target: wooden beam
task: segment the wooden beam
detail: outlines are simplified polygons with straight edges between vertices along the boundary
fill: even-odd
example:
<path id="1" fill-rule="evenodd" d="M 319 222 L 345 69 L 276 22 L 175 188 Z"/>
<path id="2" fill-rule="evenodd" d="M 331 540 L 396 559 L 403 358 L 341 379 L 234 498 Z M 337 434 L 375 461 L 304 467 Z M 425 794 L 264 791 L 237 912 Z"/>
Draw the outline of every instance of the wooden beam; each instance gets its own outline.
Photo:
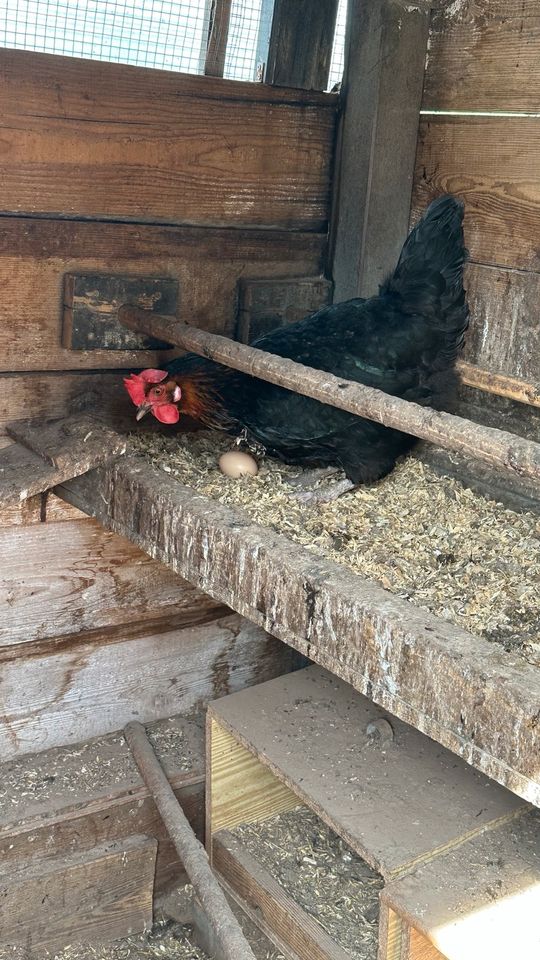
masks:
<path id="1" fill-rule="evenodd" d="M 483 426 L 445 412 L 437 411 L 387 394 L 366 385 L 341 379 L 333 375 L 193 327 L 171 318 L 126 305 L 119 309 L 119 320 L 134 331 L 147 333 L 231 367 L 349 412 L 427 440 L 442 447 L 468 454 L 495 467 L 500 467 L 522 476 L 540 479 L 540 445 L 497 429 Z"/>
<path id="2" fill-rule="evenodd" d="M 231 11 L 232 0 L 212 0 L 210 16 L 211 19 L 205 65 L 205 76 L 223 77 Z"/>
<path id="3" fill-rule="evenodd" d="M 387 273 L 394 267 L 407 234 L 428 33 L 429 3 L 420 2 L 412 4 L 404 0 L 349 0 L 344 82 L 342 88 L 343 109 L 333 215 L 333 272 L 336 301 L 374 294 Z"/>
<path id="4" fill-rule="evenodd" d="M 494 645 L 422 610 L 354 574 L 344 566 L 319 557 L 272 530 L 252 522 L 243 510 L 218 503 L 173 480 L 138 457 L 118 461 L 57 488 L 60 496 L 125 536 L 218 600 L 225 603 L 343 679 L 400 718 L 410 723 L 522 797 L 540 804 L 537 725 L 540 684 L 539 669 L 512 655 L 494 649 Z"/>
<path id="5" fill-rule="evenodd" d="M 327 88 L 338 5 L 338 0 L 291 0 L 275 0 L 265 81 L 272 85 L 323 91 Z"/>
<path id="6" fill-rule="evenodd" d="M 540 385 L 535 385 L 518 378 L 512 377 L 505 374 L 497 373 L 482 369 L 473 364 L 463 361 L 458 361 L 456 367 L 463 383 L 484 392 L 507 398 L 536 407 L 540 407 Z"/>

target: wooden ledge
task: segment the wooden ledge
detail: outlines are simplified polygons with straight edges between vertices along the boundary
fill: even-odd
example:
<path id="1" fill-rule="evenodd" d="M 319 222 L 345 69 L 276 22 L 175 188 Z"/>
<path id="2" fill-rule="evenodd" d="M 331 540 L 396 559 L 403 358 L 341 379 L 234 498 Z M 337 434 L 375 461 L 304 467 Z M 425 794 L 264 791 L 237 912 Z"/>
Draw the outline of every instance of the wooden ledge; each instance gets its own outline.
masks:
<path id="1" fill-rule="evenodd" d="M 516 656 L 494 648 L 492 644 L 422 610 L 363 579 L 338 564 L 316 556 L 280 534 L 256 524 L 240 509 L 224 506 L 172 480 L 140 458 L 128 456 L 63 485 L 56 490 L 61 497 L 124 536 L 213 597 L 226 604 L 315 661 L 400 718 L 408 722 L 526 800 L 540 805 L 540 761 L 537 729 L 540 698 L 540 672 Z"/>

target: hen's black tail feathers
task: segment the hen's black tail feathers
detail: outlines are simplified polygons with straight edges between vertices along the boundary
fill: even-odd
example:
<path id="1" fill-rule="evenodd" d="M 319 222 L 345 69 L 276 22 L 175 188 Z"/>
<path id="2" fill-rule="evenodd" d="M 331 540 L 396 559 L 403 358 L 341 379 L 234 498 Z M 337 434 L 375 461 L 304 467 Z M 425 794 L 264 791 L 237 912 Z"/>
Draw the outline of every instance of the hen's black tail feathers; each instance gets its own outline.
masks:
<path id="1" fill-rule="evenodd" d="M 463 203 L 449 194 L 444 194 L 431 203 L 404 243 L 397 267 L 381 288 L 381 294 L 399 297 L 401 309 L 408 313 L 418 313 L 431 318 L 440 329 L 448 330 L 466 320 L 467 314 L 463 284 L 463 267 L 468 256 L 463 237 Z"/>

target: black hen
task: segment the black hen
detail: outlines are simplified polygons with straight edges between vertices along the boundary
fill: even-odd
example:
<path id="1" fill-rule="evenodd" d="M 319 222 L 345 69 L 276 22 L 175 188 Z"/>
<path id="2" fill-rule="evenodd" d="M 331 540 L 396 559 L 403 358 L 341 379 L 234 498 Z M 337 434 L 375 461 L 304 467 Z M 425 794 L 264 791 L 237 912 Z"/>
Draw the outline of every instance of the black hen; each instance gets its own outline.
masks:
<path id="1" fill-rule="evenodd" d="M 432 203 L 406 240 L 396 269 L 381 287 L 378 295 L 366 300 L 355 299 L 325 308 L 299 322 L 277 329 L 254 343 L 255 347 L 422 404 L 441 405 L 453 380 L 453 369 L 469 320 L 463 285 L 463 267 L 466 257 L 462 232 L 463 204 L 447 194 Z M 182 394 L 176 409 L 216 428 L 238 433 L 243 429 L 272 455 L 290 463 L 306 465 L 337 465 L 343 468 L 351 486 L 380 479 L 392 469 L 398 457 L 411 448 L 416 438 L 195 356 L 188 355 L 169 363 L 161 394 L 170 406 L 173 390 L 179 386 Z M 149 396 L 145 407 L 159 413 Z"/>

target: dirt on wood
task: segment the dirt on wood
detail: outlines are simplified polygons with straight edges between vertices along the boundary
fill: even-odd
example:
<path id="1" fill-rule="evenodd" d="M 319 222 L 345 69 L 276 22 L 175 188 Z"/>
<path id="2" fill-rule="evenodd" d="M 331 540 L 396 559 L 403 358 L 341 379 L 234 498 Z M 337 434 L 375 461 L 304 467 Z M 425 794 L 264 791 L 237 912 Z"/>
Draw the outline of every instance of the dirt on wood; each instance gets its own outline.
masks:
<path id="1" fill-rule="evenodd" d="M 207 954 L 194 944 L 192 938 L 192 928 L 188 925 L 183 925 L 170 922 L 159 922 L 147 933 L 116 941 L 109 945 L 71 945 L 58 952 L 51 953 L 43 950 L 43 960 L 208 960 Z M 28 960 L 28 953 L 25 948 L 2 948 L 0 952 L 0 960 Z"/>
<path id="2" fill-rule="evenodd" d="M 363 486 L 329 504 L 306 506 L 293 499 L 289 482 L 299 471 L 267 457 L 260 465 L 259 476 L 233 480 L 222 475 L 217 466 L 219 456 L 233 445 L 231 440 L 221 435 L 203 432 L 187 435 L 136 434 L 131 438 L 134 450 L 175 479 L 220 502 L 243 507 L 255 522 L 286 535 L 310 550 L 342 564 L 393 593 L 540 666 L 540 517 L 533 513 L 515 512 L 470 490 L 455 479 L 438 475 L 432 468 L 412 457 L 404 459 L 389 477 L 374 485 Z"/>
<path id="3" fill-rule="evenodd" d="M 379 893 L 383 886 L 383 880 L 370 866 L 355 853 L 308 808 L 300 807 L 262 822 L 242 825 L 231 831 L 248 851 L 271 875 L 306 913 L 312 916 L 335 942 L 348 952 L 353 960 L 375 960 L 377 955 L 379 904 Z"/>

